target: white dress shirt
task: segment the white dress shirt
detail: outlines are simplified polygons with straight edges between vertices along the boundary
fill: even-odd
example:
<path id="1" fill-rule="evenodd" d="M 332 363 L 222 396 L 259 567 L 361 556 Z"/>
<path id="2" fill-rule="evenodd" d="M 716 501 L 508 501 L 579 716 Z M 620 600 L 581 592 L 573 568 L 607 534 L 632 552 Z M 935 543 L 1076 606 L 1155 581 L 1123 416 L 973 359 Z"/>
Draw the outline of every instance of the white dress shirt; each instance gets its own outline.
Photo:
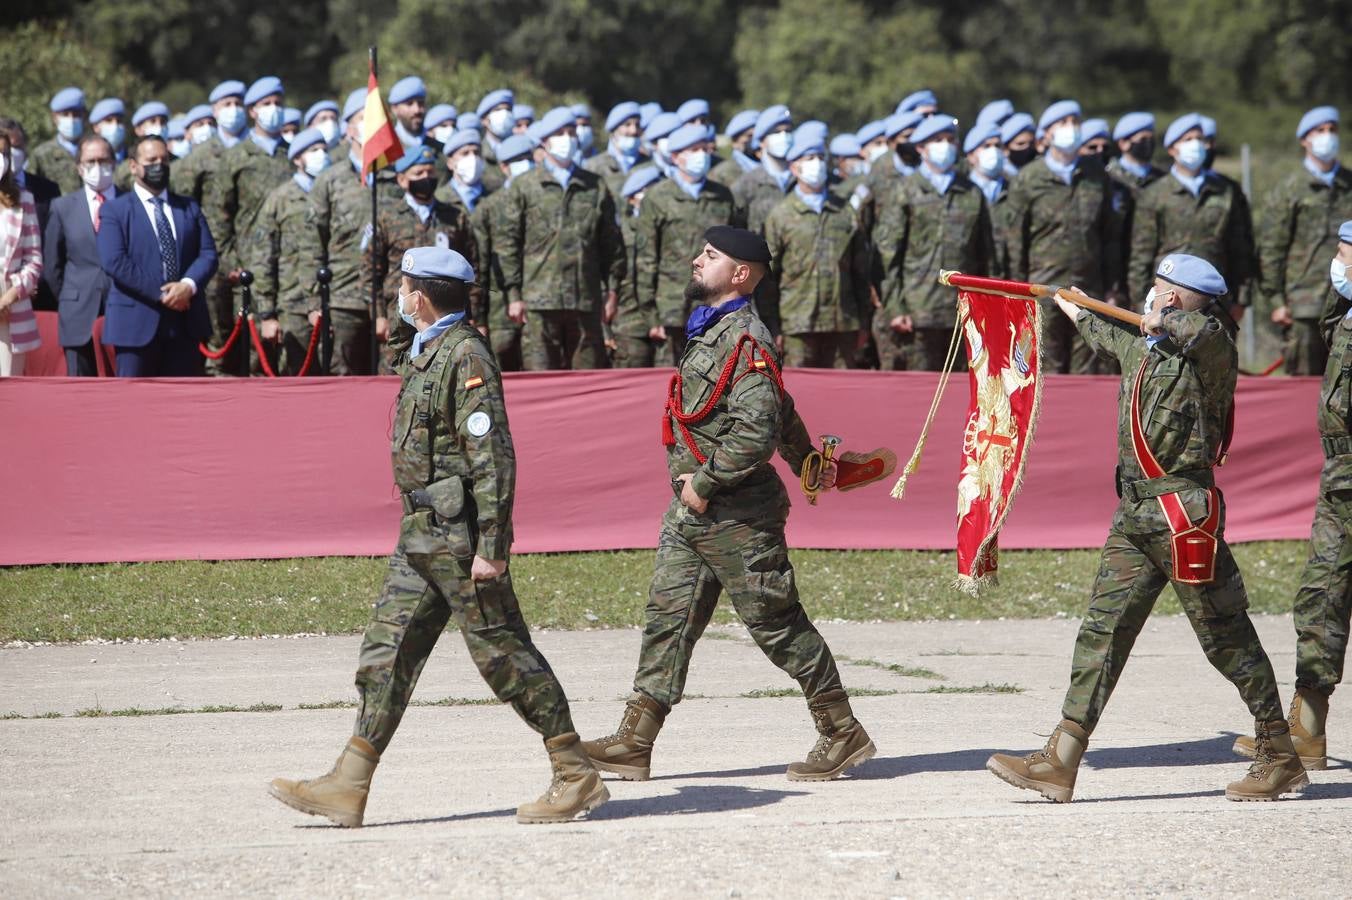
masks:
<path id="1" fill-rule="evenodd" d="M 101 218 L 101 207 L 96 207 L 95 196 L 100 194 L 92 189 L 87 185 L 82 185 L 91 218 L 91 222 L 95 220 L 95 210 L 98 209 Z M 105 204 L 114 197 L 114 190 L 111 186 L 101 194 L 103 202 Z"/>
<path id="2" fill-rule="evenodd" d="M 156 208 L 155 199 L 164 199 L 164 214 L 167 220 L 171 234 L 177 243 L 178 237 L 172 209 L 168 203 L 168 189 L 154 195 L 137 181 L 133 187 L 134 192 L 148 217 L 152 232 L 158 235 L 156 220 Z M 188 277 L 184 277 L 179 280 L 188 285 L 195 296 L 197 292 L 197 286 L 194 280 Z"/>

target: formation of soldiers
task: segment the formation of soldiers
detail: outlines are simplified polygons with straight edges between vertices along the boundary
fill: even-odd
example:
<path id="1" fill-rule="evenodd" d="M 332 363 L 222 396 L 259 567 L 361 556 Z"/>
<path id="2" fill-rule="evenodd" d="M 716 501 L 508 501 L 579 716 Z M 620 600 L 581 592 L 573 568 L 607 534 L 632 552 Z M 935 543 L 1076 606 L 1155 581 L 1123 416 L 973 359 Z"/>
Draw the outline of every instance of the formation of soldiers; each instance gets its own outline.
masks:
<path id="1" fill-rule="evenodd" d="M 57 135 L 28 154 L 27 170 L 79 190 L 75 152 L 82 133 L 102 135 L 120 160 L 115 184 L 130 187 L 127 147 L 138 135 L 166 135 L 175 156 L 170 188 L 201 203 L 222 258 L 221 273 L 206 290 L 218 349 L 235 323 L 238 272 L 254 272 L 254 311 L 274 371 L 299 373 L 320 311 L 318 270 L 328 268 L 335 374 L 370 374 L 372 332 L 385 345 L 383 371 L 408 336 L 399 332 L 391 264 L 409 247 L 436 246 L 460 251 L 480 272 L 471 314 L 505 370 L 671 365 L 679 358 L 690 302 L 682 296 L 686 269 L 706 228 L 722 224 L 748 228 L 769 240 L 776 265 L 757 290 L 757 308 L 791 365 L 930 370 L 941 367 L 957 310 L 935 280 L 940 268 L 1045 283 L 1073 284 L 1123 307 L 1140 297 L 1155 267 L 1168 253 L 1187 252 L 1213 260 L 1231 287 L 1228 303 L 1237 318 L 1251 305 L 1260 327 L 1282 336 L 1288 373 L 1319 374 L 1326 358 L 1318 323 L 1327 287 L 1318 264 L 1336 245 L 1336 224 L 1352 216 L 1352 176 L 1339 167 L 1338 110 L 1323 106 L 1305 113 L 1294 133 L 1304 155 L 1264 201 L 1261 235 L 1240 185 L 1213 169 L 1217 124 L 1204 114 L 1183 114 L 1160 131 L 1150 112 L 1128 112 L 1110 128 L 1068 99 L 1051 104 L 1036 120 L 1004 99 L 986 104 L 968 128 L 946 113 L 931 90 L 913 92 L 887 117 L 834 137 L 819 120 L 797 121 L 787 106 L 741 110 L 718 133 L 707 101 L 692 98 L 670 112 L 653 103 L 620 102 L 606 114 L 602 146 L 586 104 L 552 109 L 538 118 L 506 88 L 489 92 L 472 111 L 430 102 L 424 82 L 415 76 L 396 82 L 388 94 L 404 156 L 376 176 L 380 214 L 372 223 L 369 187 L 360 179 L 365 90 L 295 109 L 276 77 L 221 82 L 200 105 L 177 117 L 159 101 L 145 102 L 127 119 L 124 101 L 107 97 L 89 107 L 77 87 L 60 90 L 49 103 Z M 1112 372 L 1063 317 L 1046 314 L 1045 366 L 1056 372 Z M 237 373 L 242 359 L 207 362 L 213 374 Z M 369 303 L 372 278 L 382 281 L 374 317 Z"/>

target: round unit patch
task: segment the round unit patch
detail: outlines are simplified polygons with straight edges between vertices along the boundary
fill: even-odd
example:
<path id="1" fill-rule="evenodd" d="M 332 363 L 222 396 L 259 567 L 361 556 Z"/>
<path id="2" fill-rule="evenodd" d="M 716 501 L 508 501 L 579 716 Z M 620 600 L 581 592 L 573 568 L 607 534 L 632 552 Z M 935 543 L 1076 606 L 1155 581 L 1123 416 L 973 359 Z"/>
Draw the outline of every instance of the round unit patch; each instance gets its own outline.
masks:
<path id="1" fill-rule="evenodd" d="M 485 411 L 476 411 L 469 416 L 466 421 L 466 428 L 470 435 L 477 437 L 482 437 L 490 431 L 492 426 L 492 422 L 490 417 Z"/>

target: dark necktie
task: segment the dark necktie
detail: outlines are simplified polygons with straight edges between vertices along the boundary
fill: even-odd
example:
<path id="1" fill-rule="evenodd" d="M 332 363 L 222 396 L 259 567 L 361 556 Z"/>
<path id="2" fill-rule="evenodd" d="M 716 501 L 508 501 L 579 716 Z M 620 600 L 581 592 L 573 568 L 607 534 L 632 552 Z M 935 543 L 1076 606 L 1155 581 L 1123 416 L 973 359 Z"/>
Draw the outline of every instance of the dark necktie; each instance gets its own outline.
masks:
<path id="1" fill-rule="evenodd" d="M 169 222 L 164 211 L 164 199 L 156 196 L 153 200 L 155 208 L 155 221 L 165 282 L 176 281 L 179 275 L 176 246 Z"/>

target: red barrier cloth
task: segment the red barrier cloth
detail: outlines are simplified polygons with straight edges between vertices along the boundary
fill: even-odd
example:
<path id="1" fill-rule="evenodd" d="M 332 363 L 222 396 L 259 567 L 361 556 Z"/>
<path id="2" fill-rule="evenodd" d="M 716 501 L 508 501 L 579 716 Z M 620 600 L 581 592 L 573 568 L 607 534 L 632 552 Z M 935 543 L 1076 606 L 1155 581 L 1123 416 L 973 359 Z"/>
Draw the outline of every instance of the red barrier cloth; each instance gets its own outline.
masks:
<path id="1" fill-rule="evenodd" d="M 0 379 L 5 506 L 0 532 L 0 564 L 296 557 L 320 555 L 386 555 L 395 545 L 399 515 L 389 462 L 388 435 L 399 383 L 394 378 L 313 378 L 298 379 Z M 505 390 L 518 461 L 515 553 L 655 547 L 661 514 L 671 498 L 659 425 L 670 369 L 507 375 Z M 1115 463 L 1117 378 L 1049 376 L 1022 491 L 1000 538 L 1005 549 L 1098 547 L 1116 502 L 1111 482 Z M 1238 397 L 1236 436 L 1229 463 L 1217 472 L 1228 503 L 1230 540 L 1308 539 L 1322 456 L 1315 426 L 1318 380 L 1243 378 Z M 827 493 L 811 508 L 781 465 L 794 504 L 787 535 L 793 547 L 952 549 L 956 515 L 953 485 L 959 474 L 967 396 L 950 390 L 937 416 L 922 468 L 909 480 L 904 501 L 890 499 L 888 480 L 847 494 Z M 812 435 L 827 431 L 844 437 L 843 450 L 914 446 L 937 379 L 932 374 L 789 370 L 785 380 Z"/>

